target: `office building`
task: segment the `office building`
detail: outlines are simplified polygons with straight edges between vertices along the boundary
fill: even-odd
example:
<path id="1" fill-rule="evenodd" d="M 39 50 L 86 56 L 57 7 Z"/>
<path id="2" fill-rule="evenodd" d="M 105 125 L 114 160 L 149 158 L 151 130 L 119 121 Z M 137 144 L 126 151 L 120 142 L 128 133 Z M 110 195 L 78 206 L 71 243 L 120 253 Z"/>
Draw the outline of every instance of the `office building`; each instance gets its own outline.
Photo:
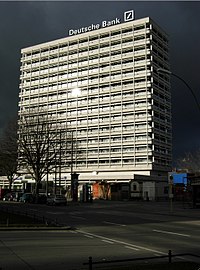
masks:
<path id="1" fill-rule="evenodd" d="M 21 74 L 19 110 L 19 119 L 28 117 L 33 120 L 41 112 L 54 122 L 54 131 L 65 130 L 72 133 L 74 144 L 79 151 L 73 155 L 73 172 L 79 173 L 79 181 L 89 182 L 94 181 L 104 181 L 112 183 L 133 181 L 138 177 L 144 179 L 158 180 L 166 176 L 171 167 L 171 102 L 170 83 L 168 75 L 161 75 L 157 73 L 157 68 L 169 69 L 169 53 L 168 36 L 150 17 L 120 23 L 117 19 L 77 30 L 70 30 L 68 37 L 22 49 L 21 54 Z M 64 156 L 61 167 L 62 176 L 70 179 L 71 168 L 66 164 Z M 23 127 L 19 127 L 19 132 L 23 132 Z"/>

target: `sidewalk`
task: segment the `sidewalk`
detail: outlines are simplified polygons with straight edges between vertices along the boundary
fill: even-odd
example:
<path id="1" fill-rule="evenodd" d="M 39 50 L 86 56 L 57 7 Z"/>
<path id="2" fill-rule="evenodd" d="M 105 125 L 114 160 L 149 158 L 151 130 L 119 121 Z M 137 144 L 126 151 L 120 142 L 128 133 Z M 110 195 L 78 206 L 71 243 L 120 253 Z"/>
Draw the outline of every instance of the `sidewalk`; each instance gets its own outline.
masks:
<path id="1" fill-rule="evenodd" d="M 179 201 L 173 201 L 171 205 L 169 201 L 121 201 L 101 200 L 94 200 L 92 203 L 88 202 L 68 202 L 68 207 L 73 208 L 94 208 L 98 209 L 101 208 L 123 208 L 123 206 L 127 206 L 127 208 L 134 208 L 134 211 L 143 212 L 147 212 L 162 215 L 178 216 L 183 217 L 187 217 L 196 219 L 200 219 L 200 208 L 192 208 L 192 205 L 188 203 Z"/>

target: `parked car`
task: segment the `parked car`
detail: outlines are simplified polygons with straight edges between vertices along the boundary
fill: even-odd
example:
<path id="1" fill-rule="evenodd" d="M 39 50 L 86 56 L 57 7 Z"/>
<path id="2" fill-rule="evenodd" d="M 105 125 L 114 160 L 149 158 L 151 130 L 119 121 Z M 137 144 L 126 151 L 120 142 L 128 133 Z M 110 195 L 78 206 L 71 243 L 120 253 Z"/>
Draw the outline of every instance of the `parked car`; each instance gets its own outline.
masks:
<path id="1" fill-rule="evenodd" d="M 0 200 L 3 200 L 3 198 L 5 195 L 6 194 L 9 192 L 9 189 L 7 189 L 0 187 Z"/>
<path id="2" fill-rule="evenodd" d="M 67 201 L 64 195 L 49 195 L 48 197 L 47 195 L 47 200 L 46 204 L 49 205 L 63 205 L 61 204 L 66 205 L 67 203 Z"/>
<path id="3" fill-rule="evenodd" d="M 15 197 L 15 193 L 8 193 L 4 195 L 3 200 L 4 201 L 13 201 L 14 197 Z"/>
<path id="4" fill-rule="evenodd" d="M 20 202 L 28 203 L 32 203 L 34 200 L 33 194 L 31 193 L 24 193 L 20 198 Z"/>
<path id="5" fill-rule="evenodd" d="M 19 202 L 21 197 L 22 197 L 23 193 L 21 192 L 17 192 L 19 191 L 15 192 L 15 197 L 14 195 L 13 201 L 15 201 Z"/>

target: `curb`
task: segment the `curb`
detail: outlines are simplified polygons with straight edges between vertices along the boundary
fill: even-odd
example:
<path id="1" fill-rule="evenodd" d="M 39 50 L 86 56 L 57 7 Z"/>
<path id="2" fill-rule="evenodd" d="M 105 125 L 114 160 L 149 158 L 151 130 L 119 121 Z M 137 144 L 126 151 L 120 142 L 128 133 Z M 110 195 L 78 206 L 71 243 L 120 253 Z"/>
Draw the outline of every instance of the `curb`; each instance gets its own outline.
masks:
<path id="1" fill-rule="evenodd" d="M 45 231 L 56 230 L 54 231 L 59 230 L 76 230 L 76 228 L 74 227 L 68 226 L 64 226 L 58 227 L 60 226 L 54 227 L 27 227 L 23 226 L 25 227 L 0 227 L 0 231 L 28 231 L 26 230 L 36 231 L 40 230 L 40 231 L 44 230 Z"/>

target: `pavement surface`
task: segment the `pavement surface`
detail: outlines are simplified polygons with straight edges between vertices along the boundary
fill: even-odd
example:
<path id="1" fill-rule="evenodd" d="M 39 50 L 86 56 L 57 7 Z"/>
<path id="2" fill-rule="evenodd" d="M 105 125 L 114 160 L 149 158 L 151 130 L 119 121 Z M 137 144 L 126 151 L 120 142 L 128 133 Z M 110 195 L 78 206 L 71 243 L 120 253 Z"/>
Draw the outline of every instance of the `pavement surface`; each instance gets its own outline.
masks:
<path id="1" fill-rule="evenodd" d="M 67 206 L 51 207 L 44 205 L 39 205 L 8 203 L 0 202 L 0 209 L 7 207 L 13 211 L 33 213 L 37 213 L 48 219 L 55 218 L 59 227 L 36 228 L 7 228 L 5 227 L 0 229 L 0 268 L 8 270 L 26 270 L 30 269 L 35 270 L 52 270 L 56 268 L 62 270 L 66 269 L 71 270 L 89 269 L 88 266 L 83 266 L 90 256 L 96 261 L 101 261 L 154 256 L 167 255 L 170 248 L 174 253 L 191 253 L 200 254 L 200 209 L 193 209 L 190 204 L 179 202 L 173 202 L 172 206 L 169 202 L 155 202 L 109 201 L 95 201 L 92 203 L 77 203 L 69 202 Z M 178 260 L 190 260 L 200 263 L 200 258 L 186 257 L 179 256 Z"/>

